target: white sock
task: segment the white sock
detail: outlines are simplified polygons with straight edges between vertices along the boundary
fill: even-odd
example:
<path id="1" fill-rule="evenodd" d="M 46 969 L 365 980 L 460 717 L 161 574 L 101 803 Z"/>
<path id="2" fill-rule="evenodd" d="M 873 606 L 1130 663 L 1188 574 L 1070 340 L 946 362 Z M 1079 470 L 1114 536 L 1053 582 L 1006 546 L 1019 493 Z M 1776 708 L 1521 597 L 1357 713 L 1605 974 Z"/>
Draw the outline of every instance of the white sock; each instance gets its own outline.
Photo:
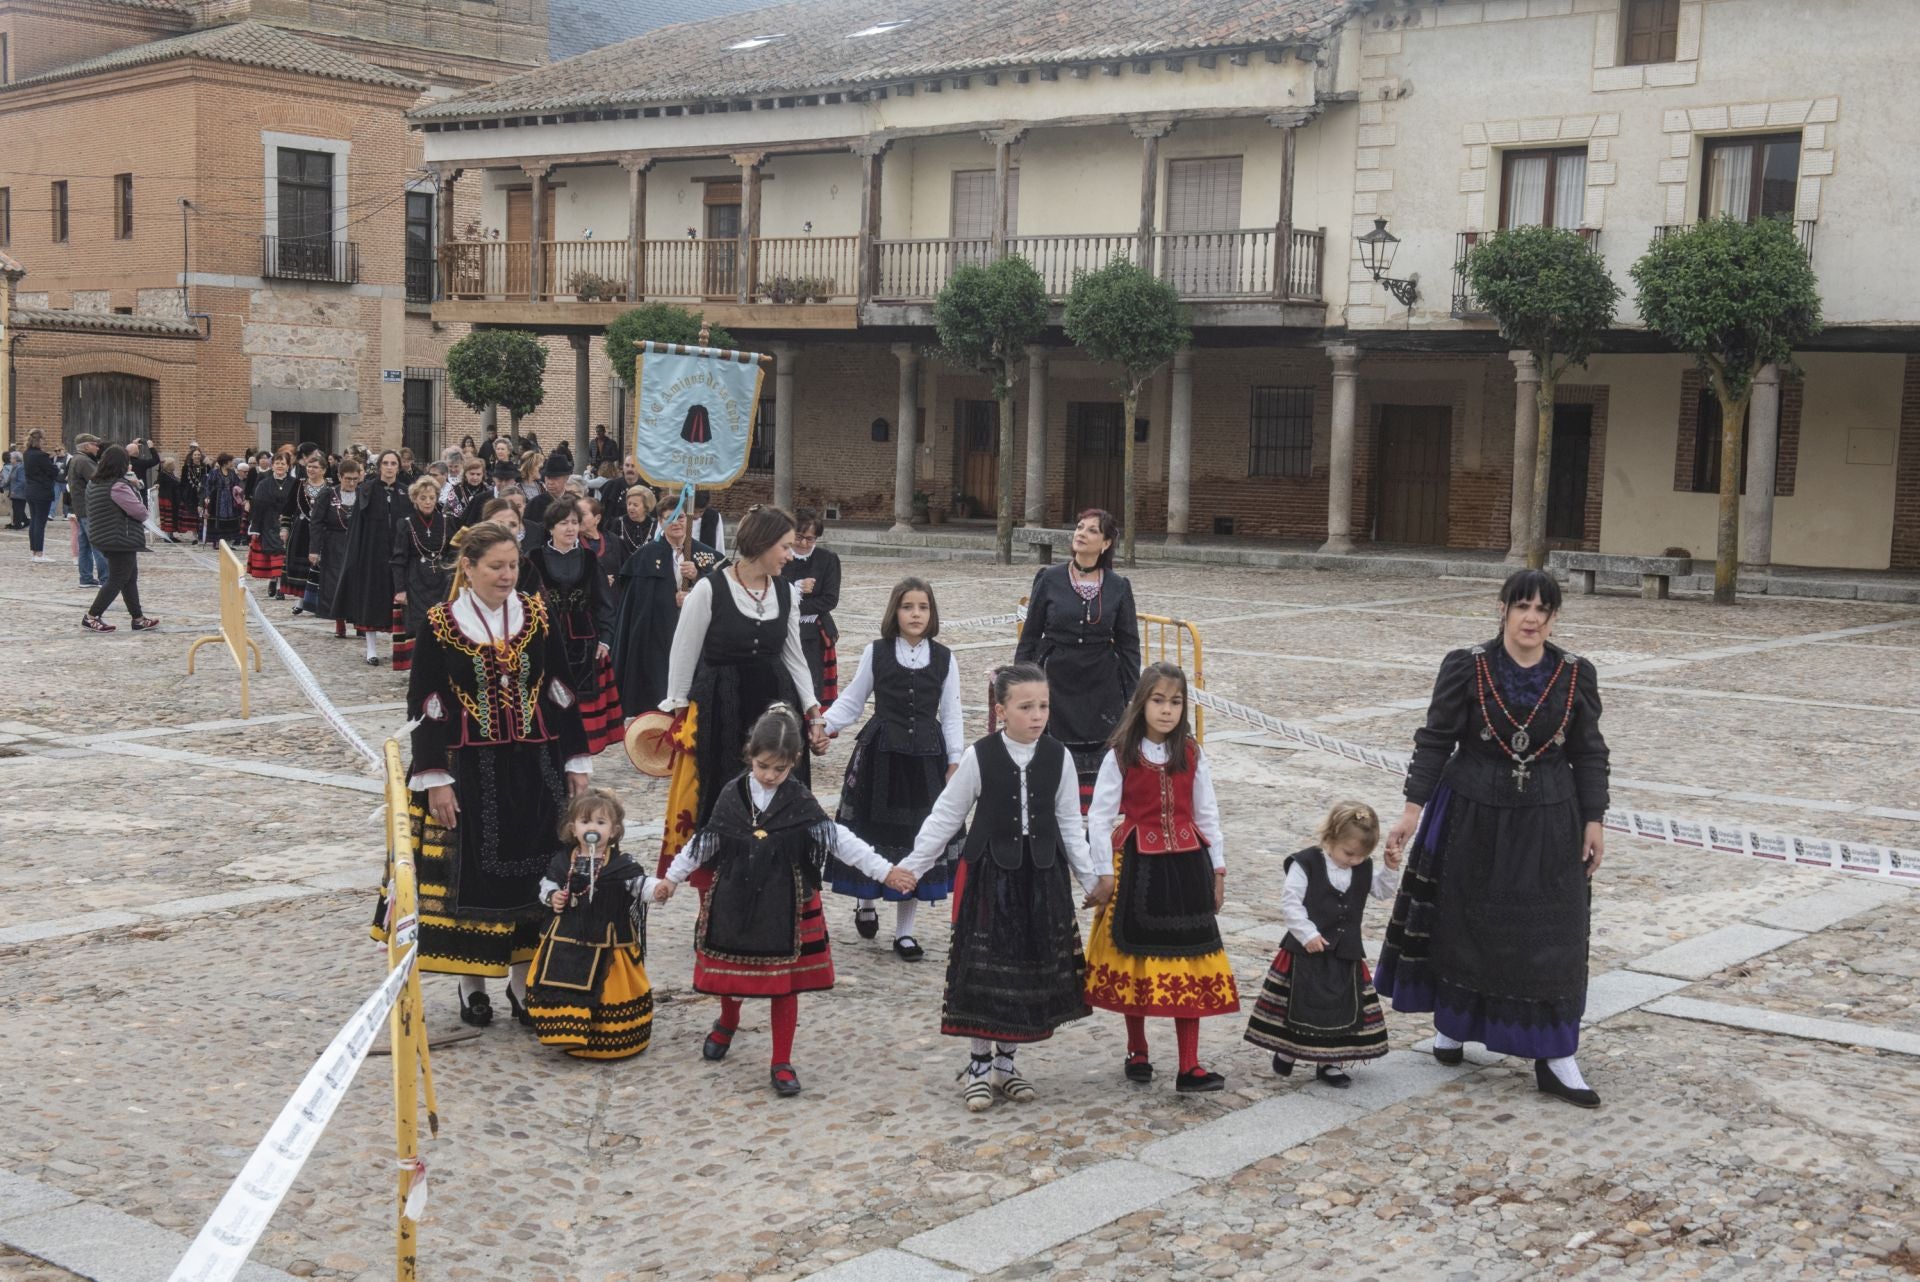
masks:
<path id="1" fill-rule="evenodd" d="M 524 962 L 510 965 L 508 980 L 509 991 L 524 1007 L 527 991 L 527 979 L 530 963 Z"/>
<path id="2" fill-rule="evenodd" d="M 872 911 L 875 907 L 876 901 L 872 899 L 857 899 L 856 902 L 857 909 L 863 911 Z"/>
<path id="3" fill-rule="evenodd" d="M 995 1047 L 989 1039 L 979 1038 L 971 1038 L 970 1043 L 970 1049 L 972 1054 L 977 1056 L 982 1055 L 991 1056 Z"/>
<path id="4" fill-rule="evenodd" d="M 1017 1047 L 1010 1047 L 1004 1044 L 996 1044 L 992 1070 L 1003 1075 L 1011 1075 L 1015 1070 L 1014 1058 Z"/>
<path id="5" fill-rule="evenodd" d="M 1573 1090 L 1590 1090 L 1581 1073 L 1574 1056 L 1549 1059 L 1547 1063 L 1549 1068 L 1562 1084 Z"/>
<path id="6" fill-rule="evenodd" d="M 377 634 L 370 632 L 365 635 L 366 656 L 369 660 L 377 658 Z"/>
<path id="7" fill-rule="evenodd" d="M 485 978 L 480 976 L 464 975 L 458 977 L 459 992 L 463 1003 L 473 995 L 486 993 L 487 987 Z"/>
<path id="8" fill-rule="evenodd" d="M 971 1042 L 971 1056 L 966 1071 L 968 1076 L 977 1079 L 985 1079 L 992 1064 L 992 1044 L 986 1039 L 974 1038 Z"/>
<path id="9" fill-rule="evenodd" d="M 898 902 L 896 906 L 896 925 L 894 936 L 896 940 L 912 934 L 917 915 L 918 901 L 909 899 Z"/>
<path id="10" fill-rule="evenodd" d="M 1436 1029 L 1433 1038 L 1433 1044 L 1435 1048 L 1445 1050 L 1458 1049 L 1462 1047 L 1463 1043 L 1444 1034 Z"/>

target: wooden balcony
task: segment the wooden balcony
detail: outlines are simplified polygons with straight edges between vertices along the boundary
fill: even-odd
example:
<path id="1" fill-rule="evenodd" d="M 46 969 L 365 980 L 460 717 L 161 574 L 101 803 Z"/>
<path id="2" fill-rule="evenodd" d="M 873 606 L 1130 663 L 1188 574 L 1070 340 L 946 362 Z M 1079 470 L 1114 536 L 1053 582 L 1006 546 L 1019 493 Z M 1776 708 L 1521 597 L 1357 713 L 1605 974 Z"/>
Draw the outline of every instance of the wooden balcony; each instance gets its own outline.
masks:
<path id="1" fill-rule="evenodd" d="M 858 293 L 858 237 L 810 237 L 757 239 L 753 243 L 750 290 L 742 293 L 738 241 L 686 238 L 641 241 L 637 281 L 629 275 L 633 248 L 626 240 L 567 240 L 546 242 L 542 280 L 536 286 L 530 241 L 458 241 L 441 247 L 443 298 L 456 301 L 597 302 L 667 301 L 687 303 L 823 303 L 853 300 Z"/>

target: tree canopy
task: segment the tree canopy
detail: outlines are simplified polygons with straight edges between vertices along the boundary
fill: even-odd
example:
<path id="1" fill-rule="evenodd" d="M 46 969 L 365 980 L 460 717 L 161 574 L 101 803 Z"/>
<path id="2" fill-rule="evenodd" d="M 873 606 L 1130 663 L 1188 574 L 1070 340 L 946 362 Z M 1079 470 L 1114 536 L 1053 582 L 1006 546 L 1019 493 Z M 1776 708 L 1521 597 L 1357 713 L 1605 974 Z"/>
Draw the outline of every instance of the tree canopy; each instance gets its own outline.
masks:
<path id="1" fill-rule="evenodd" d="M 698 343 L 702 318 L 701 314 L 667 303 L 653 303 L 634 308 L 622 314 L 608 326 L 604 340 L 604 348 L 614 371 L 630 389 L 634 383 L 634 369 L 639 343 L 648 342 L 694 345 Z M 736 350 L 738 343 L 726 329 L 714 325 L 708 332 L 707 346 Z"/>
<path id="2" fill-rule="evenodd" d="M 448 388 L 459 401 L 479 413 L 499 405 L 507 409 L 514 425 L 543 402 L 547 349 L 534 334 L 522 330 L 474 330 L 449 348 L 446 360 Z"/>

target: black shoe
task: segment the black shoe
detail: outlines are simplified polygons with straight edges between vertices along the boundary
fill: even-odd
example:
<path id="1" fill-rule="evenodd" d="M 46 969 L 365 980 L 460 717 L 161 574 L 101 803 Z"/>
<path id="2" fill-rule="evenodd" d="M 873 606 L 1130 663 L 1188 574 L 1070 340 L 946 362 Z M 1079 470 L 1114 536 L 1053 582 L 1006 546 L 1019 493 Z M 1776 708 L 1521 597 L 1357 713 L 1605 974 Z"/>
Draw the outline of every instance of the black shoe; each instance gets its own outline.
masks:
<path id="1" fill-rule="evenodd" d="M 304 607 L 300 605 L 296 604 L 290 613 L 294 617 L 300 617 L 304 612 Z"/>
<path id="2" fill-rule="evenodd" d="M 801 1082 L 791 1064 L 782 1063 L 771 1066 L 770 1073 L 771 1084 L 777 1095 L 787 1097 L 798 1095 L 802 1090 Z"/>
<path id="3" fill-rule="evenodd" d="M 731 1039 L 737 1030 L 728 1027 L 716 1019 L 702 1046 L 702 1057 L 708 1061 L 718 1061 L 724 1059 L 730 1049 Z"/>
<path id="4" fill-rule="evenodd" d="M 859 937 L 870 940 L 876 938 L 878 930 L 878 914 L 874 908 L 857 907 L 854 916 L 855 927 Z"/>
<path id="5" fill-rule="evenodd" d="M 1272 1067 L 1274 1072 L 1281 1077 L 1291 1077 L 1294 1067 L 1294 1061 L 1284 1058 L 1280 1053 L 1275 1052 L 1272 1057 Z"/>
<path id="6" fill-rule="evenodd" d="M 1435 1060 L 1442 1065 L 1451 1067 L 1460 1065 L 1464 1059 L 1464 1046 L 1444 1048 L 1436 1044 L 1432 1046 L 1432 1054 Z"/>
<path id="7" fill-rule="evenodd" d="M 507 990 L 507 995 L 512 1015 L 515 1021 L 524 1027 L 531 1028 L 535 1027 L 535 1022 L 515 995 L 510 986 Z"/>
<path id="8" fill-rule="evenodd" d="M 911 935 L 904 935 L 896 938 L 893 942 L 893 949 L 898 957 L 904 961 L 915 962 L 922 960 L 924 956 L 924 950 Z"/>
<path id="9" fill-rule="evenodd" d="M 1577 1107 L 1596 1110 L 1600 1105 L 1600 1096 L 1590 1088 L 1573 1088 L 1561 1081 L 1545 1060 L 1535 1060 L 1537 1090 L 1543 1093 L 1557 1097 Z"/>
<path id="10" fill-rule="evenodd" d="M 1137 1083 L 1148 1083 L 1152 1081 L 1154 1074 L 1153 1066 L 1144 1053 L 1129 1052 L 1124 1061 L 1124 1072 L 1127 1079 Z"/>
<path id="11" fill-rule="evenodd" d="M 462 997 L 461 1021 L 475 1027 L 485 1027 L 493 1021 L 493 1011 L 488 994 L 483 991 Z"/>
<path id="12" fill-rule="evenodd" d="M 1176 1092 L 1181 1093 L 1204 1093 L 1217 1092 L 1224 1089 L 1225 1079 L 1223 1075 L 1197 1068 L 1182 1072 L 1176 1077 Z"/>
<path id="13" fill-rule="evenodd" d="M 1339 1068 L 1331 1065 L 1321 1065 L 1315 1071 L 1316 1080 L 1334 1088 L 1345 1089 L 1351 1087 L 1352 1079 L 1348 1074 Z"/>
<path id="14" fill-rule="evenodd" d="M 365 661 L 368 666 L 379 667 L 381 660 L 376 656 L 368 656 Z"/>

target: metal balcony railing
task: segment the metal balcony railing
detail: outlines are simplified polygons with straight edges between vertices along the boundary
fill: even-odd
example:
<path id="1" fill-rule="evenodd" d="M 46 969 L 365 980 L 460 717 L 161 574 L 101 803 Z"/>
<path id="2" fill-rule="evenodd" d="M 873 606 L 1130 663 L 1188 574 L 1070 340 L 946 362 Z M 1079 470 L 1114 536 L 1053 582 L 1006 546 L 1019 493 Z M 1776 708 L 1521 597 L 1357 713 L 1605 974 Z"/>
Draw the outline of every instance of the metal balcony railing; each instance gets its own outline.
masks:
<path id="1" fill-rule="evenodd" d="M 1811 264 L 1813 255 L 1815 235 L 1818 223 L 1814 220 L 1797 220 L 1794 224 L 1795 235 L 1803 253 Z M 1655 243 L 1687 230 L 1689 225 L 1688 224 L 1656 226 L 1652 240 Z"/>
<path id="2" fill-rule="evenodd" d="M 262 276 L 271 279 L 285 279 L 340 284 L 354 284 L 359 282 L 358 243 L 311 237 L 288 238 L 262 236 Z"/>
<path id="3" fill-rule="evenodd" d="M 1471 251 L 1485 238 L 1496 233 L 1490 232 L 1467 231 L 1456 234 L 1451 305 L 1451 315 L 1456 318 L 1483 318 L 1488 314 L 1472 292 L 1467 266 L 1467 261 Z M 1585 241 L 1590 252 L 1596 255 L 1600 253 L 1600 229 L 1582 227 L 1573 230 Z"/>
<path id="4" fill-rule="evenodd" d="M 409 254 L 405 261 L 405 273 L 406 301 L 413 303 L 429 303 L 437 300 L 437 263 L 431 258 Z"/>

